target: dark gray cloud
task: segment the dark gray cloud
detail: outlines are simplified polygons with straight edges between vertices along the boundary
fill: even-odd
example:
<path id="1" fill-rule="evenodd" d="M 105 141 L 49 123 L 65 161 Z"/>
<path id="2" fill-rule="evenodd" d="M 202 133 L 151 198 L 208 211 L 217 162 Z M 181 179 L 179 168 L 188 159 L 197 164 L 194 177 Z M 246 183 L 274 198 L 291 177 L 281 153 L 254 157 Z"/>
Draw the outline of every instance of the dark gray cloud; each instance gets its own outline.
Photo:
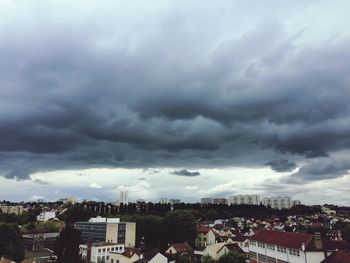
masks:
<path id="1" fill-rule="evenodd" d="M 350 160 L 342 158 L 334 159 L 336 158 L 316 158 L 318 159 L 311 160 L 301 167 L 297 172 L 293 174 L 289 177 L 283 180 L 286 182 L 296 183 L 319 180 L 324 179 L 330 179 L 340 177 L 349 174 L 350 166 Z"/>
<path id="2" fill-rule="evenodd" d="M 200 172 L 196 171 L 194 171 L 192 172 L 186 169 L 181 169 L 183 170 L 174 171 L 171 173 L 175 175 L 186 176 L 191 176 L 189 177 L 195 176 L 199 176 L 200 174 Z"/>
<path id="3" fill-rule="evenodd" d="M 149 15 L 131 16 L 127 11 L 116 14 L 106 10 L 139 10 L 134 6 L 122 8 L 102 6 L 107 13 L 92 12 L 79 6 L 47 8 L 41 19 L 34 15 L 41 10 L 36 4 L 25 9 L 18 4 L 8 11 L 13 15 L 0 16 L 0 104 L 3 110 L 0 114 L 0 162 L 2 175 L 8 178 L 26 179 L 30 173 L 50 170 L 95 167 L 175 167 L 190 167 L 196 169 L 203 167 L 217 167 L 231 165 L 256 167 L 267 162 L 274 171 L 288 171 L 295 167 L 294 159 L 326 157 L 341 150 L 345 151 L 350 149 L 350 107 L 348 101 L 350 94 L 348 72 L 350 66 L 349 39 L 345 37 L 326 42 L 316 41 L 306 44 L 304 32 L 289 32 L 279 13 L 273 14 L 268 6 L 254 6 L 262 16 L 236 16 L 245 27 L 239 28 L 230 12 L 235 9 L 224 4 L 208 10 L 208 6 L 196 2 L 197 8 L 184 8 L 175 4 L 166 4 Z M 292 16 L 300 6 L 296 2 L 288 11 L 279 5 L 279 11 Z M 252 4 L 239 4 L 242 12 L 250 13 Z M 299 174 L 306 177 L 314 172 L 307 171 Z M 59 18 L 65 12 L 66 19 Z M 324 174 L 319 170 L 321 179 Z"/>
<path id="4" fill-rule="evenodd" d="M 271 169 L 277 172 L 289 172 L 294 170 L 297 166 L 298 165 L 294 162 L 287 159 L 281 158 L 282 159 L 273 160 L 266 163 L 264 164 L 271 167 Z"/>

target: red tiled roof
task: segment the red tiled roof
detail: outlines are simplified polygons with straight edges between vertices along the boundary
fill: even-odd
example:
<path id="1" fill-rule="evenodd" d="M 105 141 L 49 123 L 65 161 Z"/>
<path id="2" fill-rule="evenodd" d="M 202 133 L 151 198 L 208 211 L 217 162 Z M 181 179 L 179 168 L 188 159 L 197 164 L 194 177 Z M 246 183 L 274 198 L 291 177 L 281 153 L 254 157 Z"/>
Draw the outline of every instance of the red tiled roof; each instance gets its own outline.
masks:
<path id="1" fill-rule="evenodd" d="M 233 243 L 231 244 L 226 244 L 223 246 L 222 247 L 218 252 L 225 247 L 230 251 L 233 252 L 244 253 L 244 252 L 238 245 L 238 244 Z"/>
<path id="2" fill-rule="evenodd" d="M 350 263 L 350 252 L 346 251 L 343 251 L 341 250 L 334 253 L 321 262 L 322 263 Z"/>
<path id="3" fill-rule="evenodd" d="M 175 250 L 179 253 L 190 253 L 194 250 L 193 249 L 187 242 L 182 242 L 184 243 L 179 243 L 173 244 L 170 246 L 174 247 Z"/>
<path id="4" fill-rule="evenodd" d="M 201 226 L 203 227 L 198 227 L 197 229 L 197 233 L 207 233 L 211 230 L 213 229 L 211 227 L 207 227 Z"/>
<path id="5" fill-rule="evenodd" d="M 297 249 L 301 249 L 303 243 L 304 244 L 306 245 L 313 240 L 313 235 L 309 234 L 299 233 L 283 232 L 266 230 L 262 230 L 257 233 L 250 238 L 251 240 L 272 244 L 289 248 Z"/>
<path id="6" fill-rule="evenodd" d="M 139 249 L 133 248 L 125 248 L 125 251 L 121 254 L 123 255 L 130 258 L 135 254 L 137 254 L 139 256 L 141 255 L 141 251 Z"/>

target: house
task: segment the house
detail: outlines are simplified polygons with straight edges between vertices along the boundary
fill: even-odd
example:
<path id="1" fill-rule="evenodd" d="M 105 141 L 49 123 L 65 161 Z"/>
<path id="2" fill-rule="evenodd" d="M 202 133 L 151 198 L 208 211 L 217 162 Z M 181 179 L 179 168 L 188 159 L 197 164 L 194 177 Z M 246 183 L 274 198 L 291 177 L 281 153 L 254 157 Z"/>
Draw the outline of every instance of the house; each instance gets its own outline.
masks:
<path id="1" fill-rule="evenodd" d="M 326 260 L 321 261 L 321 263 L 349 263 L 350 261 L 350 252 L 348 251 L 340 250 L 335 252 L 325 259 Z"/>
<path id="2" fill-rule="evenodd" d="M 220 243 L 218 243 L 207 245 L 201 254 L 203 257 L 208 256 L 209 256 L 215 260 L 218 260 L 220 256 L 219 255 L 219 251 L 227 244 L 222 242 Z"/>
<path id="3" fill-rule="evenodd" d="M 195 247 L 199 248 L 203 248 L 207 246 L 208 245 L 215 244 L 216 240 L 216 236 L 214 230 L 210 227 L 209 227 L 202 226 L 197 228 L 197 236 L 195 240 Z"/>
<path id="4" fill-rule="evenodd" d="M 245 255 L 245 252 L 240 248 L 238 244 L 226 244 L 222 246 L 217 253 L 218 258 L 219 258 L 225 254 L 232 252 L 240 253 L 241 254 Z"/>
<path id="5" fill-rule="evenodd" d="M 150 251 L 145 253 L 144 252 L 143 258 L 142 258 L 138 260 L 134 262 L 136 263 L 168 263 L 168 258 L 164 255 L 156 251 Z"/>
<path id="6" fill-rule="evenodd" d="M 141 250 L 134 248 L 125 248 L 125 250 L 123 253 L 115 252 L 110 252 L 109 255 L 109 262 L 112 263 L 133 263 L 143 258 L 143 256 L 141 252 Z"/>
<path id="7" fill-rule="evenodd" d="M 190 256 L 192 255 L 194 251 L 192 247 L 186 242 L 182 242 L 184 243 L 178 243 L 170 245 L 170 246 L 165 252 L 166 254 L 181 255 L 185 255 Z"/>
<path id="8" fill-rule="evenodd" d="M 283 232 L 266 230 L 262 230 L 250 238 L 249 247 L 249 257 L 250 263 L 259 263 L 261 262 L 266 263 L 283 262 L 298 263 L 319 263 L 338 249 L 350 249 L 350 246 L 345 241 L 325 240 L 322 239 L 320 234 L 318 232 L 314 235 L 302 233 Z"/>

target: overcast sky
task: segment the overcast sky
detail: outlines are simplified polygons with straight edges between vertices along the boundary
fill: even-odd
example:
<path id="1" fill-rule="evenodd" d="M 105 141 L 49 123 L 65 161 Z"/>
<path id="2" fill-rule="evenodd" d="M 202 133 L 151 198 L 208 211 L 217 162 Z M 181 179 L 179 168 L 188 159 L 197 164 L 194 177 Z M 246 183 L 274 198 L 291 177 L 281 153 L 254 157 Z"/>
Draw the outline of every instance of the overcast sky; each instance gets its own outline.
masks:
<path id="1" fill-rule="evenodd" d="M 59 0 L 55 1 L 15 0 L 0 0 L 0 198 L 17 201 L 41 198 L 52 200 L 65 196 L 74 196 L 81 200 L 85 198 L 116 202 L 120 190 L 129 190 L 132 201 L 138 198 L 155 201 L 161 197 L 178 198 L 187 201 L 198 201 L 200 197 L 255 193 L 265 196 L 288 195 L 307 204 L 322 203 L 349 204 L 350 176 L 350 20 L 348 16 L 349 0 L 329 1 L 324 0 L 262 1 L 187 1 L 147 1 Z"/>

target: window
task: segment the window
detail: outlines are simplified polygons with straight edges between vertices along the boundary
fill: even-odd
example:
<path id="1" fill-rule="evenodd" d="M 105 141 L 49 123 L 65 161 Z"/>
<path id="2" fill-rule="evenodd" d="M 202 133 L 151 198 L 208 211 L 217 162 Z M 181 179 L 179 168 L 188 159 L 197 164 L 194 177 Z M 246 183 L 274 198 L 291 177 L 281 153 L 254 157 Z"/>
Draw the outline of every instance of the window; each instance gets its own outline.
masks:
<path id="1" fill-rule="evenodd" d="M 300 257 L 300 251 L 295 249 L 289 249 L 289 254 L 295 256 Z"/>
<path id="2" fill-rule="evenodd" d="M 249 252 L 249 258 L 255 260 L 257 259 L 257 253 L 253 252 Z"/>
<path id="3" fill-rule="evenodd" d="M 266 248 L 271 250 L 275 250 L 275 245 L 270 244 L 266 244 Z"/>
<path id="4" fill-rule="evenodd" d="M 267 257 L 267 263 L 276 263 L 276 259 L 271 257 Z"/>
<path id="5" fill-rule="evenodd" d="M 101 252 L 101 249 L 98 249 L 98 252 Z"/>
<path id="6" fill-rule="evenodd" d="M 283 253 L 287 253 L 287 252 L 286 248 L 278 246 L 277 247 L 277 251 Z"/>
<path id="7" fill-rule="evenodd" d="M 114 259 L 111 259 L 111 263 L 114 263 Z"/>
<path id="8" fill-rule="evenodd" d="M 262 254 L 258 254 L 258 258 L 259 262 L 266 263 L 267 263 L 267 256 L 266 256 Z"/>
<path id="9" fill-rule="evenodd" d="M 258 242 L 258 247 L 264 248 L 265 246 L 265 244 L 261 242 Z"/>
<path id="10" fill-rule="evenodd" d="M 250 241 L 249 244 L 253 246 L 256 246 L 256 241 Z"/>

